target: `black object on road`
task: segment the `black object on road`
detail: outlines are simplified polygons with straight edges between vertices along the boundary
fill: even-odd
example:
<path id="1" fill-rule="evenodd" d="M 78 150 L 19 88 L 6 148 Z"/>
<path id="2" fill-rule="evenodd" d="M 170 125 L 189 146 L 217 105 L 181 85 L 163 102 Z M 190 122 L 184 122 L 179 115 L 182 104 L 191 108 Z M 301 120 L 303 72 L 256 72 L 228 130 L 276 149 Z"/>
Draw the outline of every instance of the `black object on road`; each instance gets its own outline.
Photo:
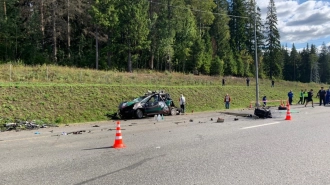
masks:
<path id="1" fill-rule="evenodd" d="M 256 108 L 254 112 L 254 115 L 258 116 L 260 118 L 272 118 L 272 115 L 270 110 L 266 109 L 262 109 Z"/>

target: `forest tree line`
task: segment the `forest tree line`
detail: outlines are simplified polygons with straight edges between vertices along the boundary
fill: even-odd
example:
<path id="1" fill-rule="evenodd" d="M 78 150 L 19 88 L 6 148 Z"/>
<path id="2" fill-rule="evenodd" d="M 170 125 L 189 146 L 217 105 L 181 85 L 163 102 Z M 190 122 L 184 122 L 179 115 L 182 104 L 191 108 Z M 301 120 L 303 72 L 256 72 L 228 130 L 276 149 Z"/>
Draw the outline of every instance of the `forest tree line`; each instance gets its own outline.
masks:
<path id="1" fill-rule="evenodd" d="M 266 19 L 262 20 L 261 13 L 254 0 L 92 0 L 1 0 L 0 17 L 0 62 L 19 61 L 27 65 L 52 64 L 70 66 L 93 68 L 101 70 L 115 70 L 131 72 L 135 69 L 147 69 L 161 71 L 173 71 L 187 73 L 195 73 L 209 75 L 229 75 L 241 77 L 254 76 L 256 57 L 258 64 L 260 78 L 279 79 L 306 82 L 319 82 L 330 83 L 329 73 L 330 65 L 330 48 L 324 44 L 319 52 L 315 45 L 307 45 L 303 50 L 298 52 L 294 46 L 289 50 L 280 43 L 280 36 L 277 26 L 277 15 L 274 0 L 269 0 L 268 10 Z M 255 52 L 257 47 L 257 56 Z"/>

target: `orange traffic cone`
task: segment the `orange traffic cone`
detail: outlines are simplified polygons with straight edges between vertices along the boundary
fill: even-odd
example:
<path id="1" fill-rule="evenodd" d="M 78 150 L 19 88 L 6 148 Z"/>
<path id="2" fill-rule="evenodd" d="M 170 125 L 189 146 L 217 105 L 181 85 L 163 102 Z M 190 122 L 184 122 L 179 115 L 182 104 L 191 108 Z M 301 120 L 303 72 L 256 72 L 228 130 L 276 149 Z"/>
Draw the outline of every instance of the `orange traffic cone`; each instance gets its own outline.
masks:
<path id="1" fill-rule="evenodd" d="M 121 122 L 117 121 L 117 125 L 116 132 L 115 141 L 113 147 L 114 148 L 122 148 L 126 147 L 123 142 L 122 139 L 121 131 L 120 127 L 120 123 Z"/>
<path id="2" fill-rule="evenodd" d="M 250 105 L 249 108 L 252 108 L 252 103 L 250 101 Z"/>
<path id="3" fill-rule="evenodd" d="M 289 107 L 288 107 L 286 116 L 285 120 L 292 120 L 292 119 Z"/>

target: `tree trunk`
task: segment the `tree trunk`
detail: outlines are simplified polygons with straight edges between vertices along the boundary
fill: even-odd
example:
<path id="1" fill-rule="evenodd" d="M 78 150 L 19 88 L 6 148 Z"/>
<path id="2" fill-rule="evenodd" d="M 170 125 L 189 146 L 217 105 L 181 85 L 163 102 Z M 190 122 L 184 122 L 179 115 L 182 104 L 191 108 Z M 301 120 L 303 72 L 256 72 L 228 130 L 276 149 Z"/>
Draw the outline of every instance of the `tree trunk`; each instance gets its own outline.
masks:
<path id="1" fill-rule="evenodd" d="M 131 44 L 129 40 L 128 43 L 128 72 L 132 73 L 132 68 L 131 53 Z"/>
<path id="2" fill-rule="evenodd" d="M 111 43 L 112 45 L 111 40 L 111 30 L 110 33 L 108 35 L 108 45 L 107 60 L 107 64 L 110 69 L 111 67 L 111 62 L 112 52 L 110 48 Z"/>
<path id="3" fill-rule="evenodd" d="M 42 40 L 42 47 L 44 50 L 44 43 L 45 33 L 44 18 L 44 0 L 41 0 L 40 7 L 41 24 Z"/>
<path id="4" fill-rule="evenodd" d="M 107 64 L 110 69 L 111 67 L 111 59 L 112 53 L 113 52 L 109 51 L 107 53 Z"/>
<path id="5" fill-rule="evenodd" d="M 6 1 L 4 0 L 3 4 L 4 8 L 4 12 L 5 20 L 7 20 L 6 9 Z"/>
<path id="6" fill-rule="evenodd" d="M 171 72 L 172 71 L 171 58 L 170 54 L 168 53 L 167 67 L 169 72 Z"/>
<path id="7" fill-rule="evenodd" d="M 68 59 L 72 58 L 71 57 L 70 44 L 71 44 L 70 41 L 71 37 L 70 39 L 70 22 L 69 9 L 70 5 L 69 4 L 69 0 L 67 0 L 67 45 Z"/>
<path id="8" fill-rule="evenodd" d="M 99 61 L 99 53 L 98 48 L 99 50 L 98 45 L 98 31 L 96 27 L 95 39 L 96 41 L 96 70 L 98 70 L 98 69 L 99 63 L 98 65 Z"/>
<path id="9" fill-rule="evenodd" d="M 151 56 L 151 60 L 150 58 L 149 65 L 150 69 L 153 69 L 154 67 L 154 54 L 152 50 Z"/>
<path id="10" fill-rule="evenodd" d="M 53 18 L 52 16 L 53 20 L 53 62 L 57 63 L 57 43 L 56 28 L 56 12 L 55 14 L 56 8 L 56 0 L 53 0 L 53 9 L 52 14 Z"/>

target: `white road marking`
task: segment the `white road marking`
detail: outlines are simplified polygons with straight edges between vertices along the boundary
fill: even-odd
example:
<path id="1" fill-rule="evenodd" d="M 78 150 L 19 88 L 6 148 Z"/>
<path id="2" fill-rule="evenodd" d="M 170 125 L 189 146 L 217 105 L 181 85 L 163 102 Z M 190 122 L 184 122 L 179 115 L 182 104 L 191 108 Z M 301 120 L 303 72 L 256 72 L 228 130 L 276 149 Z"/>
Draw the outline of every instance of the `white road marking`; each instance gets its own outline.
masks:
<path id="1" fill-rule="evenodd" d="M 265 124 L 252 126 L 248 127 L 244 127 L 240 129 L 247 129 L 260 127 L 265 126 L 277 124 L 281 123 L 279 122 L 272 122 L 274 123 L 269 123 Z"/>

